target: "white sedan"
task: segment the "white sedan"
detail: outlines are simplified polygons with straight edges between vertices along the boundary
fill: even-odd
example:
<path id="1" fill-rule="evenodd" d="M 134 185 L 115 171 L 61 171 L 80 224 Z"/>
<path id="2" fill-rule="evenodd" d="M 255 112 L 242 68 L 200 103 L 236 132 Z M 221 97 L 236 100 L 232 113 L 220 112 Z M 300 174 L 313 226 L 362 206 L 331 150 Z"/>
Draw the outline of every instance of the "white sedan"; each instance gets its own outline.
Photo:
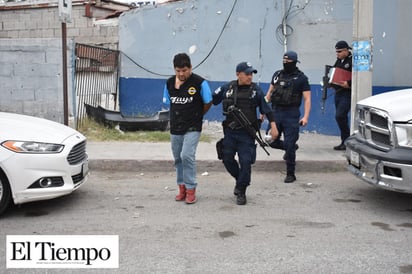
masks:
<path id="1" fill-rule="evenodd" d="M 0 215 L 13 203 L 17 204 L 54 198 L 71 193 L 86 181 L 88 176 L 88 157 L 86 151 L 86 137 L 70 127 L 49 120 L 23 115 L 0 112 Z"/>

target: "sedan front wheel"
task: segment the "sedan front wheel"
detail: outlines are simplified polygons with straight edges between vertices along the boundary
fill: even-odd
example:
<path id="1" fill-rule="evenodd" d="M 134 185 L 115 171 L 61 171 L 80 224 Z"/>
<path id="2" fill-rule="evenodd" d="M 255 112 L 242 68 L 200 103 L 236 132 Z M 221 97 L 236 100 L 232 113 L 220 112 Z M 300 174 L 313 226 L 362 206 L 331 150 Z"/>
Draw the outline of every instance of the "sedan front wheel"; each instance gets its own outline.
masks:
<path id="1" fill-rule="evenodd" d="M 0 173 L 0 215 L 8 208 L 11 202 L 11 193 L 9 184 L 7 178 L 4 176 L 5 175 Z"/>

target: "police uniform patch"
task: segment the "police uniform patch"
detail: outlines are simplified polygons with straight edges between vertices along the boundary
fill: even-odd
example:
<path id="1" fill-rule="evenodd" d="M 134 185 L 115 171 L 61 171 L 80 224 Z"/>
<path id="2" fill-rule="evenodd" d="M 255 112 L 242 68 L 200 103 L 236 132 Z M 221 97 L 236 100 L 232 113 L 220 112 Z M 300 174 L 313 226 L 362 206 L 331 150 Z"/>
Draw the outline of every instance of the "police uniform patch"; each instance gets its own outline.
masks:
<path id="1" fill-rule="evenodd" d="M 255 98 L 256 96 L 256 92 L 257 94 L 256 90 L 253 90 L 251 95 L 250 98 L 251 99 Z"/>
<path id="2" fill-rule="evenodd" d="M 226 94 L 226 98 L 228 98 L 232 96 L 233 94 L 233 89 L 231 89 L 227 91 Z"/>

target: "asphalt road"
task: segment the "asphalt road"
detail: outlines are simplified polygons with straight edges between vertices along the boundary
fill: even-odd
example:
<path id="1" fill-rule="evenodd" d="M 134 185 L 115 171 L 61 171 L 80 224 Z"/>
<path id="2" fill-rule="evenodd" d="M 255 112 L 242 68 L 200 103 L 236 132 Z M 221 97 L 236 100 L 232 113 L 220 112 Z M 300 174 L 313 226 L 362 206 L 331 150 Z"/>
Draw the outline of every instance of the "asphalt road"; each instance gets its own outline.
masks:
<path id="1" fill-rule="evenodd" d="M 177 190 L 173 173 L 157 172 L 143 174 L 130 172 L 92 171 L 89 181 L 81 188 L 71 195 L 53 200 L 22 205 L 10 210 L 0 218 L 1 237 L 0 250 L 0 273 L 7 273 L 412 273 L 412 196 L 376 189 L 359 181 L 347 172 L 317 173 L 297 173 L 298 181 L 292 184 L 283 184 L 284 173 L 254 172 L 252 184 L 247 193 L 248 205 L 237 207 L 233 194 L 233 181 L 227 173 L 220 172 L 198 175 L 198 203 L 191 205 L 173 201 Z M 119 269 L 75 270 L 65 269 L 5 270 L 5 235 L 20 235 L 119 235 L 120 256 Z"/>

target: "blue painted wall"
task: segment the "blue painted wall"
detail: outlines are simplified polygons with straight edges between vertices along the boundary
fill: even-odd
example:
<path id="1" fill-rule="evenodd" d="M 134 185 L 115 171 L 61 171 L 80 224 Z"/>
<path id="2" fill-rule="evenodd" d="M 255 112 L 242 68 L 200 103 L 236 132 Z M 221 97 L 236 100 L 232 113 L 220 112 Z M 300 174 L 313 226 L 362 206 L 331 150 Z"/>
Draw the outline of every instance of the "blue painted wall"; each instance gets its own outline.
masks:
<path id="1" fill-rule="evenodd" d="M 272 73 L 282 67 L 282 57 L 285 49 L 297 51 L 301 62 L 298 67 L 309 77 L 312 94 L 312 109 L 308 126 L 301 129 L 324 134 L 335 135 L 339 134 L 334 117 L 334 99 L 332 89 L 325 105 L 325 113 L 321 111 L 321 91 L 320 84 L 325 64 L 332 65 L 336 59 L 334 46 L 337 40 L 352 41 L 352 25 L 353 1 L 295 0 L 287 21 L 289 29 L 286 45 L 279 41 L 279 27 L 286 12 L 284 4 L 293 2 L 281 0 L 256 0 L 252 1 L 240 0 L 186 0 L 153 7 L 135 9 L 121 15 L 119 22 L 119 48 L 122 54 L 121 60 L 119 101 L 121 113 L 125 116 L 150 116 L 162 108 L 162 97 L 164 81 L 174 72 L 172 62 L 173 56 L 179 52 L 186 52 L 191 56 L 194 72 L 208 80 L 213 90 L 222 83 L 235 79 L 235 67 L 237 63 L 249 60 L 258 71 L 254 78 L 266 92 Z M 409 37 L 410 19 L 409 12 L 412 8 L 412 0 L 374 0 L 374 38 L 372 64 L 373 76 L 373 88 L 370 94 L 376 94 L 389 90 L 412 86 L 409 67 L 412 62 L 412 54 L 408 54 L 412 45 Z M 222 121 L 222 117 L 220 107 L 213 107 L 204 119 Z"/>
<path id="2" fill-rule="evenodd" d="M 165 80 L 161 79 L 121 78 L 120 81 L 121 91 L 119 100 L 120 102 L 120 110 L 123 116 L 129 117 L 150 116 L 156 113 L 164 107 L 162 101 L 163 91 Z M 311 97 L 312 105 L 309 123 L 302 130 L 324 134 L 333 135 L 340 135 L 334 117 L 335 110 L 334 103 L 334 93 L 333 89 L 328 89 L 328 97 L 325 103 L 325 112 L 321 111 L 321 96 L 322 94 L 320 85 L 311 85 Z M 224 117 L 222 114 L 222 105 L 212 107 L 206 115 L 204 120 L 213 121 L 223 121 Z M 380 87 L 373 87 L 373 95 L 378 94 L 393 89 L 399 89 L 400 87 Z M 225 82 L 209 82 L 212 91 Z M 259 83 L 265 93 L 269 85 L 268 83 Z M 267 125 L 263 123 L 263 128 Z"/>

